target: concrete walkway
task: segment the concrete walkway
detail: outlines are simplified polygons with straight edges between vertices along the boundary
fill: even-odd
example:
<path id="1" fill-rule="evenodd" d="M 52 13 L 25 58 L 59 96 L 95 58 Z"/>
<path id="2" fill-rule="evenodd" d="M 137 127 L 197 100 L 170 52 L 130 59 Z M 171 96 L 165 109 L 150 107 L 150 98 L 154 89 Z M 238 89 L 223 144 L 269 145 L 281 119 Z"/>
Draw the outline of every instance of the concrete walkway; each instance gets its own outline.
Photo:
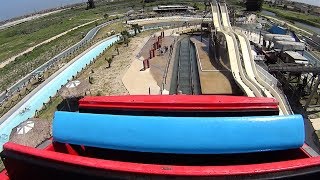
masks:
<path id="1" fill-rule="evenodd" d="M 311 122 L 313 126 L 316 131 L 319 130 L 320 130 L 320 118 L 315 118 L 317 119 L 310 119 Z"/>
<path id="2" fill-rule="evenodd" d="M 160 88 L 149 69 L 145 70 L 146 71 L 141 71 L 143 68 L 143 58 L 138 59 L 136 56 L 141 50 L 147 42 L 148 41 L 150 37 L 144 37 L 143 42 L 139 44 L 135 52 L 133 52 L 132 57 L 135 57 L 134 58 L 130 66 L 130 67 L 125 74 L 122 79 L 122 81 L 128 91 L 130 95 L 148 95 L 149 93 L 149 88 L 150 90 L 150 94 L 160 94 Z M 164 30 L 165 36 L 180 36 L 176 33 L 182 28 L 175 28 L 173 29 L 168 29 Z M 161 31 L 159 31 L 155 33 L 156 36 L 160 36 Z M 168 90 L 164 90 L 163 94 L 168 94 Z"/>
<path id="3" fill-rule="evenodd" d="M 146 71 L 140 71 L 143 67 L 142 63 L 139 59 L 135 59 L 131 64 L 130 68 L 128 70 L 124 76 L 123 75 L 122 81 L 129 92 L 130 95 L 148 95 L 149 93 L 149 87 L 150 89 L 150 94 L 156 95 L 155 94 L 160 94 L 160 88 L 157 84 L 156 80 L 153 77 L 150 71 L 150 69 L 144 70 Z"/>
<path id="4" fill-rule="evenodd" d="M 143 38 L 142 44 L 141 42 L 136 49 L 132 54 L 133 60 L 129 68 L 122 78 L 122 81 L 124 85 L 128 91 L 130 95 L 148 95 L 149 93 L 149 87 L 150 89 L 150 94 L 159 94 L 160 90 L 160 88 L 157 84 L 156 80 L 153 77 L 149 69 L 145 70 L 146 71 L 141 71 L 143 68 L 143 61 L 139 59 L 136 56 L 147 42 L 149 40 L 150 36 Z"/>

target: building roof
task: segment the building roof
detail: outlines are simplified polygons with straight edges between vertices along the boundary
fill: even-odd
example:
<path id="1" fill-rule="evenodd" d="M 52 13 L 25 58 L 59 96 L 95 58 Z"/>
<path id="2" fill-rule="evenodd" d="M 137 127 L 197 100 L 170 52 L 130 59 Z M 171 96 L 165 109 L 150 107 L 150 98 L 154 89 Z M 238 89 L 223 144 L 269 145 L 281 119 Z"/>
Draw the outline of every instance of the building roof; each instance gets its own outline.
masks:
<path id="1" fill-rule="evenodd" d="M 284 37 L 291 38 L 291 36 L 289 35 L 275 34 L 265 34 L 264 37 L 264 39 L 270 41 L 275 37 Z"/>
<path id="2" fill-rule="evenodd" d="M 275 36 L 272 41 L 274 42 L 279 41 L 286 41 L 295 42 L 295 39 L 293 37 L 279 36 Z"/>
<path id="3" fill-rule="evenodd" d="M 303 51 L 305 48 L 305 44 L 300 42 L 296 42 L 284 41 L 278 41 L 274 42 L 274 49 L 279 49 L 283 51 L 288 51 L 286 50 L 292 51 L 294 50 L 299 51 Z"/>
<path id="4" fill-rule="evenodd" d="M 195 8 L 189 6 L 181 5 L 159 5 L 155 7 L 153 7 L 154 12 L 155 11 L 165 11 L 180 10 L 195 10 Z"/>
<path id="5" fill-rule="evenodd" d="M 308 61 L 306 58 L 299 53 L 294 51 L 285 51 L 285 55 L 286 54 L 292 58 L 293 59 L 299 61 Z"/>

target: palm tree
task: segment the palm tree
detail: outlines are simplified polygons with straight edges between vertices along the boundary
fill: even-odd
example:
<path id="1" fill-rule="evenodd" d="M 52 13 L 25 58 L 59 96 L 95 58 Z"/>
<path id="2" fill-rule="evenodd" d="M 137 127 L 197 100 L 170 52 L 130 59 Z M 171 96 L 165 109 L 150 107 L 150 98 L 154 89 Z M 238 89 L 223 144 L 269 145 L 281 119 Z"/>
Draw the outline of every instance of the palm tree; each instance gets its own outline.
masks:
<path id="1" fill-rule="evenodd" d="M 209 1 L 205 1 L 204 3 L 205 7 L 205 12 L 207 12 L 207 8 L 210 6 L 210 2 Z"/>
<path id="2" fill-rule="evenodd" d="M 130 34 L 128 31 L 125 30 L 121 32 L 123 42 L 127 45 L 125 46 L 128 46 Z"/>
<path id="3" fill-rule="evenodd" d="M 109 57 L 107 60 L 108 64 L 108 68 L 112 67 L 111 66 L 111 64 L 113 60 L 113 58 Z"/>
<path id="4" fill-rule="evenodd" d="M 138 30 L 139 34 L 140 33 L 142 29 L 142 26 L 141 26 L 137 24 L 133 24 L 132 27 L 135 33 L 136 36 Z"/>
<path id="5" fill-rule="evenodd" d="M 129 37 L 125 35 L 124 38 L 124 42 L 128 48 L 129 38 Z"/>
<path id="6" fill-rule="evenodd" d="M 119 55 L 119 44 L 116 44 L 115 47 L 116 50 L 118 55 Z"/>

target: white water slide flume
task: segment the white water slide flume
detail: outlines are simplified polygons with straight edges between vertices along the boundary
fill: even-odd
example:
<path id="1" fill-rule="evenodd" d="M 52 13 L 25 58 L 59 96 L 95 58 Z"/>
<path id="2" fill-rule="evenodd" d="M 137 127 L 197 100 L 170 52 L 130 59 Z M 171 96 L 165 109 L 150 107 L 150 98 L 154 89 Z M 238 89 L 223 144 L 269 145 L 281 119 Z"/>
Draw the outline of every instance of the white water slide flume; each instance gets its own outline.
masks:
<path id="1" fill-rule="evenodd" d="M 232 73 L 234 78 L 236 82 L 239 86 L 245 93 L 247 96 L 252 97 L 256 97 L 256 96 L 252 90 L 245 84 L 243 79 L 242 79 L 241 75 L 243 75 L 239 70 L 238 62 L 239 54 L 236 50 L 236 47 L 233 40 L 232 35 L 230 32 L 226 32 L 221 24 L 220 17 L 219 8 L 217 3 L 213 4 L 212 5 L 212 9 L 213 19 L 214 25 L 216 29 L 218 34 L 222 34 L 227 43 L 227 46 L 230 64 Z"/>
<path id="2" fill-rule="evenodd" d="M 268 97 L 272 97 L 276 98 L 279 102 L 280 111 L 280 115 L 285 115 L 292 114 L 291 109 L 285 97 L 280 90 L 276 88 L 276 85 L 271 85 L 267 83 L 257 70 L 251 51 L 250 43 L 243 33 L 236 33 L 231 27 L 227 9 L 226 4 L 219 4 L 214 0 L 212 4 L 211 3 L 212 9 L 213 19 L 214 25 L 217 31 L 221 31 L 225 36 L 228 45 L 228 50 L 235 51 L 234 54 L 236 54 L 237 58 L 230 58 L 230 63 L 232 67 L 232 71 L 235 79 L 238 84 L 245 92 L 249 97 L 254 91 L 254 94 L 261 93 L 259 94 Z M 246 69 L 245 70 L 246 74 L 243 74 L 242 68 Z M 220 17 L 222 20 L 222 26 L 221 24 Z M 229 48 L 229 47 L 234 46 L 235 48 Z M 241 65 L 243 60 L 244 66 Z M 229 51 L 229 57 L 230 53 Z"/>

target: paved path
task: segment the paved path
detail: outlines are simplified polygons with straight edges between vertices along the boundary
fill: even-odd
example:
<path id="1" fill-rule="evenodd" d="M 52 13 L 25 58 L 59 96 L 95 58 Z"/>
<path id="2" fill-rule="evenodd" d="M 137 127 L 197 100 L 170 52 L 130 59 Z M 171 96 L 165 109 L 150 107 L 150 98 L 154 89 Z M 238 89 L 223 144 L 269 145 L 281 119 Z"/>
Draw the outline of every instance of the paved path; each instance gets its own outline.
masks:
<path id="1" fill-rule="evenodd" d="M 142 56 L 139 60 L 138 58 L 142 54 L 141 50 L 148 41 L 150 37 L 149 36 L 144 38 L 142 43 L 140 43 L 136 49 L 137 50 L 132 53 L 133 60 L 130 66 L 130 67 L 125 74 L 122 79 L 122 81 L 128 91 L 130 95 L 139 95 L 143 94 L 145 95 L 149 94 L 149 87 L 150 89 L 150 94 L 159 94 L 160 92 L 160 88 L 149 69 L 148 69 L 144 71 L 140 71 L 143 67 L 143 58 Z M 176 33 L 178 29 L 179 28 L 174 28 L 176 29 L 170 29 L 164 30 L 165 36 L 171 35 L 175 36 L 179 36 Z M 155 33 L 156 36 L 160 36 L 160 31 L 159 31 Z M 168 93 L 167 89 L 164 93 Z"/>
<path id="2" fill-rule="evenodd" d="M 31 47 L 24 51 L 4 61 L 0 63 L 0 68 L 2 68 L 6 66 L 8 64 L 13 61 L 17 58 L 29 52 L 30 52 L 36 48 L 40 46 L 48 43 L 66 34 L 79 28 L 95 22 L 101 19 L 97 19 L 92 21 L 91 21 L 78 26 L 68 30 L 64 32 L 50 38 L 32 47 Z"/>
<path id="3" fill-rule="evenodd" d="M 315 130 L 320 130 L 320 118 L 315 118 L 317 119 L 310 119 L 311 122 Z"/>
<path id="4" fill-rule="evenodd" d="M 135 55 L 139 53 L 139 52 L 148 41 L 150 37 L 149 36 L 144 38 L 142 43 L 140 43 L 132 55 L 133 60 L 130 66 L 130 67 L 125 74 L 122 79 L 122 81 L 128 91 L 130 95 L 148 95 L 149 93 L 149 87 L 150 89 L 150 94 L 159 94 L 160 90 L 160 88 L 157 84 L 157 82 L 152 75 L 150 71 L 150 69 L 148 69 L 144 71 L 139 71 L 143 68 L 143 64 L 142 60 L 138 59 Z"/>
<path id="5" fill-rule="evenodd" d="M 148 95 L 149 93 L 149 87 L 150 89 L 150 94 L 159 94 L 160 90 L 160 88 L 157 84 L 156 80 L 153 77 L 150 71 L 150 69 L 148 69 L 144 71 L 139 71 L 143 68 L 142 61 L 135 59 L 131 64 L 130 68 L 128 70 L 122 79 L 122 81 L 129 92 L 130 95 Z"/>

